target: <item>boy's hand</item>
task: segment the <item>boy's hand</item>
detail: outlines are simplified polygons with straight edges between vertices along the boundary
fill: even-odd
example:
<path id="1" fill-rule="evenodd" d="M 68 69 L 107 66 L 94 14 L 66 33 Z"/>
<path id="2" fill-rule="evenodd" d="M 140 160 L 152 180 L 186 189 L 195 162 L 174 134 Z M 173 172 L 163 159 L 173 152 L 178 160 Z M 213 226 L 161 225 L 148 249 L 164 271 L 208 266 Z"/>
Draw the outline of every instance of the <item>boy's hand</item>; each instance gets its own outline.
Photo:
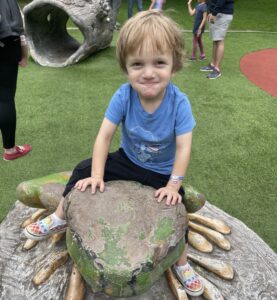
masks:
<path id="1" fill-rule="evenodd" d="M 189 0 L 188 3 L 189 4 L 193 3 L 192 2 L 192 0 Z"/>
<path id="2" fill-rule="evenodd" d="M 177 203 L 181 203 L 182 199 L 181 195 L 176 190 L 175 188 L 168 186 L 167 186 L 157 190 L 155 193 L 155 197 L 158 197 L 157 201 L 160 202 L 166 197 L 166 205 L 176 205 Z"/>
<path id="3" fill-rule="evenodd" d="M 74 188 L 75 188 L 82 192 L 85 191 L 88 186 L 91 185 L 91 193 L 94 194 L 95 194 L 97 187 L 99 188 L 100 192 L 104 192 L 104 187 L 105 187 L 103 179 L 91 177 L 89 177 L 78 181 L 75 185 Z"/>

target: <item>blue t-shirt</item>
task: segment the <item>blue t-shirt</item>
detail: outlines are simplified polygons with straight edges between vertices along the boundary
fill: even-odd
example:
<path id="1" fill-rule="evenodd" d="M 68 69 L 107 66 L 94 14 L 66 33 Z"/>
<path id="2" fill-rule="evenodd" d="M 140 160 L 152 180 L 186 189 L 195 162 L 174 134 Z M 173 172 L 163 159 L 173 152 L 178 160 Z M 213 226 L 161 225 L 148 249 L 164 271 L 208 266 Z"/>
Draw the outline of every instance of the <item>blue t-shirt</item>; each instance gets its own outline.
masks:
<path id="1" fill-rule="evenodd" d="M 158 108 L 152 113 L 147 113 L 143 108 L 140 102 L 138 94 L 128 82 L 121 86 L 113 96 L 105 113 L 105 117 L 113 123 L 117 125 L 122 124 L 122 135 L 121 146 L 130 160 L 134 163 L 146 169 L 166 175 L 171 174 L 175 158 L 176 144 L 176 136 L 191 132 L 195 125 L 195 121 L 191 109 L 190 103 L 187 96 L 171 83 L 168 84 L 164 98 Z"/>

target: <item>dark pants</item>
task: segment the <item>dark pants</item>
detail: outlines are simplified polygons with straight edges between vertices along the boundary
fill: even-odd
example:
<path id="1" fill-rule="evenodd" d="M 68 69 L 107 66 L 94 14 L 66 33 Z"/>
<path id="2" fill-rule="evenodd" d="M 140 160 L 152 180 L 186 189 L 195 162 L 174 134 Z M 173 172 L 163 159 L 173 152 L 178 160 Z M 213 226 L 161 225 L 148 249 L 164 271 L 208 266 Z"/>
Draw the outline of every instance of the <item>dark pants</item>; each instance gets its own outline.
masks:
<path id="1" fill-rule="evenodd" d="M 15 146 L 16 117 L 16 111 L 14 98 L 15 98 L 17 78 L 18 74 L 18 63 L 21 58 L 21 52 L 20 41 L 19 37 L 8 37 L 10 38 L 1 39 L 0 42 L 0 128 L 2 135 L 3 147 L 7 149 L 11 148 Z"/>
<path id="2" fill-rule="evenodd" d="M 163 187 L 165 187 L 169 179 L 170 175 L 165 175 L 154 172 L 143 168 L 133 163 L 126 155 L 122 148 L 117 151 L 109 154 L 105 165 L 104 180 L 105 182 L 115 180 L 124 180 L 135 181 L 139 182 L 144 185 L 150 186 L 156 189 Z M 77 181 L 91 176 L 91 166 L 92 160 L 90 158 L 79 163 L 75 168 L 66 186 L 63 196 L 66 196 L 74 186 Z M 184 189 L 181 186 L 179 192 L 183 198 L 184 195 Z"/>

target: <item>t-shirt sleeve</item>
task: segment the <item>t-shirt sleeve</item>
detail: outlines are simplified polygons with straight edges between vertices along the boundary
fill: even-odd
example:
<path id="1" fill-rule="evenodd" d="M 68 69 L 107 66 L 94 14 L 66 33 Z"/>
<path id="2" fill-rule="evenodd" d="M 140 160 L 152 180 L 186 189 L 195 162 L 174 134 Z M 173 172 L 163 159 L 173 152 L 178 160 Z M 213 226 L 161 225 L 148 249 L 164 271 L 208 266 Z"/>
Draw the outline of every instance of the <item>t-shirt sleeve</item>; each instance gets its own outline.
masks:
<path id="1" fill-rule="evenodd" d="M 110 102 L 106 110 L 105 115 L 106 118 L 113 123 L 117 125 L 120 123 L 124 116 L 124 96 L 125 92 L 123 88 L 119 88 L 112 97 Z"/>
<path id="2" fill-rule="evenodd" d="M 196 124 L 192 111 L 190 103 L 187 97 L 185 96 L 183 100 L 179 103 L 177 110 L 176 120 L 175 127 L 175 132 L 176 136 L 184 134 L 192 131 Z"/>

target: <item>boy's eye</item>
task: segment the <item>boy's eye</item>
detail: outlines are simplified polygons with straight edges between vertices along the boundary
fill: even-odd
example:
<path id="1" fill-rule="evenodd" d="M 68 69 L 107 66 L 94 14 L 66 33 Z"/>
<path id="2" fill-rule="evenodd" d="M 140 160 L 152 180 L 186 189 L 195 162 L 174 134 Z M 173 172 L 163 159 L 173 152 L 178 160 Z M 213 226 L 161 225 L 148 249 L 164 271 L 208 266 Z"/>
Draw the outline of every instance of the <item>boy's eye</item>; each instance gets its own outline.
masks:
<path id="1" fill-rule="evenodd" d="M 133 67 L 140 67 L 142 64 L 139 62 L 134 62 L 130 65 Z"/>
<path id="2" fill-rule="evenodd" d="M 157 63 L 157 65 L 165 65 L 167 63 L 163 60 L 158 60 Z"/>

